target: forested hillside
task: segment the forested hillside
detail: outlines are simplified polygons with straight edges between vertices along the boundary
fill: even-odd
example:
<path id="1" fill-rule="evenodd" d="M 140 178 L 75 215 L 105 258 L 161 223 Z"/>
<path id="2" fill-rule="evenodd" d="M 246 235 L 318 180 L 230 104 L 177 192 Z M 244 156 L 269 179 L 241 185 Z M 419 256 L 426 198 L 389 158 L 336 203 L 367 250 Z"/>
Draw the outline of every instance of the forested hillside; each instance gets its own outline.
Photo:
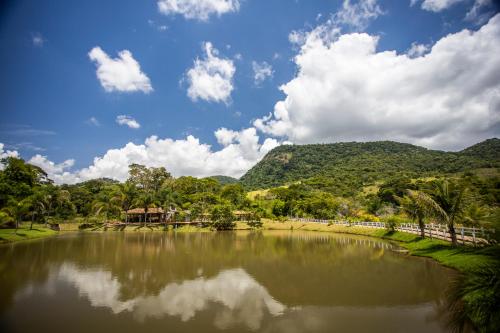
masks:
<path id="1" fill-rule="evenodd" d="M 268 188 L 295 182 L 301 180 L 315 187 L 340 195 L 352 195 L 359 191 L 362 187 L 376 182 L 399 177 L 416 178 L 461 172 L 485 168 L 498 168 L 500 164 L 500 140 L 495 138 L 479 143 L 460 152 L 448 152 L 432 150 L 409 144 L 388 141 L 359 143 L 355 142 L 328 144 L 298 145 L 285 145 L 275 148 L 241 178 L 242 184 L 248 189 Z"/>
<path id="2" fill-rule="evenodd" d="M 239 182 L 238 181 L 238 179 L 228 176 L 218 175 L 214 175 L 216 176 L 205 177 L 207 178 L 214 179 L 218 181 L 221 185 L 225 185 L 235 183 Z"/>

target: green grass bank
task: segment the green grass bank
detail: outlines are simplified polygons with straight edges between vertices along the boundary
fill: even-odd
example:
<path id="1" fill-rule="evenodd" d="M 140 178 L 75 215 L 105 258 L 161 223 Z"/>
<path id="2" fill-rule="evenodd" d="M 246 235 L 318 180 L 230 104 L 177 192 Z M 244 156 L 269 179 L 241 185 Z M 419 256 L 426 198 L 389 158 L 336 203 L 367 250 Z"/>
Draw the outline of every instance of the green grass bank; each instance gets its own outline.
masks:
<path id="1" fill-rule="evenodd" d="M 308 223 L 289 221 L 280 222 L 269 220 L 263 220 L 263 230 L 299 230 L 340 233 L 369 236 L 389 240 L 394 242 L 406 249 L 410 255 L 433 258 L 433 259 L 444 265 L 465 273 L 484 267 L 490 267 L 496 265 L 500 265 L 500 246 L 493 246 L 485 248 L 467 246 L 462 246 L 454 247 L 448 242 L 440 240 L 427 238 L 422 239 L 417 235 L 397 231 L 393 232 L 387 230 L 367 227 L 330 225 L 315 223 Z"/>
<path id="2" fill-rule="evenodd" d="M 0 243 L 16 242 L 21 241 L 43 238 L 50 237 L 58 234 L 58 232 L 45 227 L 40 225 L 34 225 L 32 230 L 30 230 L 30 226 L 22 225 L 17 231 L 14 229 L 0 229 Z"/>

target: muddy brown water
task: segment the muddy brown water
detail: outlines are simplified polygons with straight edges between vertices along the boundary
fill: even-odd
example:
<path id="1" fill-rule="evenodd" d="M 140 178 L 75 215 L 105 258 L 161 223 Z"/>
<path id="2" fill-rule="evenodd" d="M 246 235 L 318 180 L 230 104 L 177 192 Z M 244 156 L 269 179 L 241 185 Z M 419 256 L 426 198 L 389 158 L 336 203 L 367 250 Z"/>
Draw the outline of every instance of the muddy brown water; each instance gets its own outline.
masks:
<path id="1" fill-rule="evenodd" d="M 7 332 L 202 332 L 445 332 L 439 310 L 444 291 L 454 273 L 430 260 L 412 257 L 392 251 L 393 245 L 385 241 L 348 235 L 291 231 L 206 233 L 117 232 L 70 234 L 42 240 L 0 246 L 0 331 Z"/>

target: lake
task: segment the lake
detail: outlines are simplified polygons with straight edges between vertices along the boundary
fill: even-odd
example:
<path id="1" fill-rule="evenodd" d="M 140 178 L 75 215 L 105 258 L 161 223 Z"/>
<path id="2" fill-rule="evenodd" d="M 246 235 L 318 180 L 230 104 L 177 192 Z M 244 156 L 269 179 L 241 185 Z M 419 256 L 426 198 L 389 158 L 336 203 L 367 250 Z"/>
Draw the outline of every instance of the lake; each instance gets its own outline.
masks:
<path id="1" fill-rule="evenodd" d="M 5 332 L 178 332 L 434 332 L 445 332 L 439 310 L 444 292 L 454 272 L 430 260 L 402 255 L 390 243 L 376 239 L 337 234 L 291 231 L 240 232 L 211 233 L 116 232 L 68 234 L 53 238 L 0 246 L 0 331 Z"/>

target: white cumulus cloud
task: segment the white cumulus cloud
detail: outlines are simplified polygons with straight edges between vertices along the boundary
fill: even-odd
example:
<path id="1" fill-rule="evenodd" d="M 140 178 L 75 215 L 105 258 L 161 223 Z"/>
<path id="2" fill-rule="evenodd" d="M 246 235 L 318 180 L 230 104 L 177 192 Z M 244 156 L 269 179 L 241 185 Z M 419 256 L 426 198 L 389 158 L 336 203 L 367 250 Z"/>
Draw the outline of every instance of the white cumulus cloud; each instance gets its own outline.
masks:
<path id="1" fill-rule="evenodd" d="M 235 71 L 235 67 L 232 60 L 218 57 L 218 50 L 214 48 L 210 42 L 206 42 L 203 46 L 206 56 L 202 59 L 197 58 L 194 62 L 193 67 L 187 71 L 186 76 L 189 85 L 187 93 L 189 98 L 194 101 L 198 101 L 200 99 L 213 102 L 220 102 L 229 103 L 231 94 L 234 88 L 233 85 L 233 78 Z"/>
<path id="2" fill-rule="evenodd" d="M 120 125 L 124 125 L 129 127 L 130 128 L 137 129 L 141 127 L 140 125 L 133 117 L 125 115 L 118 115 L 116 118 L 116 122 Z"/>
<path id="3" fill-rule="evenodd" d="M 187 19 L 194 19 L 202 21 L 206 21 L 213 15 L 221 16 L 222 14 L 239 11 L 240 5 L 240 0 L 159 0 L 157 3 L 159 11 L 166 15 L 173 15 L 178 14 L 182 15 Z"/>
<path id="4" fill-rule="evenodd" d="M 222 174 L 235 177 L 239 177 L 254 165 L 269 151 L 280 144 L 277 140 L 270 138 L 261 141 L 254 127 L 238 131 L 234 131 L 223 128 L 218 129 L 215 133 L 216 138 L 223 147 L 219 150 L 213 150 L 210 145 L 202 143 L 191 134 L 184 139 L 175 140 L 168 138 L 163 139 L 153 136 L 147 138 L 143 144 L 128 143 L 123 147 L 115 149 L 110 149 L 102 156 L 94 158 L 93 164 L 80 170 L 70 171 L 74 164 L 74 160 L 67 160 L 61 163 L 57 164 L 38 154 L 30 159 L 29 163 L 39 166 L 47 172 L 49 177 L 59 184 L 64 183 L 74 183 L 97 178 L 105 177 L 125 181 L 128 177 L 128 166 L 133 163 L 137 163 L 151 167 L 164 167 L 175 176 L 190 175 L 200 177 Z M 0 150 L 3 154 L 3 145 Z"/>
<path id="5" fill-rule="evenodd" d="M 48 177 L 58 184 L 65 183 L 73 183 L 74 176 L 69 170 L 75 163 L 74 159 L 69 159 L 61 163 L 55 163 L 51 161 L 45 156 L 38 154 L 36 154 L 27 162 L 31 164 L 39 167 L 43 169 L 47 173 Z"/>
<path id="6" fill-rule="evenodd" d="M 0 160 L 8 157 L 14 157 L 19 158 L 19 153 L 15 150 L 5 150 L 5 145 L 2 143 L 0 143 Z M 3 170 L 5 167 L 5 165 L 0 161 L 0 170 Z"/>
<path id="7" fill-rule="evenodd" d="M 409 48 L 407 52 L 408 56 L 413 57 L 419 57 L 423 55 L 429 51 L 429 46 L 424 44 L 412 43 L 410 48 Z"/>
<path id="8" fill-rule="evenodd" d="M 119 54 L 118 58 L 111 58 L 99 47 L 94 47 L 88 54 L 89 58 L 97 65 L 96 75 L 102 86 L 107 92 L 119 91 L 120 92 L 130 92 L 141 91 L 145 93 L 150 93 L 153 89 L 150 80 L 146 74 L 141 71 L 140 64 L 133 58 L 132 53 L 128 50 L 122 50 Z"/>
<path id="9" fill-rule="evenodd" d="M 272 78 L 274 72 L 273 71 L 272 66 L 265 61 L 259 63 L 255 61 L 252 61 L 252 67 L 254 74 L 254 82 L 256 86 L 258 86 L 268 78 Z"/>
<path id="10" fill-rule="evenodd" d="M 6 158 L 9 157 L 19 157 L 19 153 L 17 151 L 13 150 L 5 150 L 5 145 L 2 143 L 0 143 L 0 159 Z"/>
<path id="11" fill-rule="evenodd" d="M 491 56 L 500 53 L 500 13 L 477 31 L 464 30 L 447 36 L 436 42 L 424 57 L 412 57 L 392 51 L 377 52 L 378 37 L 363 33 L 344 34 L 334 39 L 322 38 L 326 34 L 318 34 L 321 28 L 314 29 L 308 36 L 295 59 L 298 70 L 297 76 L 281 87 L 287 98 L 276 103 L 273 113 L 254 122 L 255 126 L 265 133 L 288 138 L 295 143 L 329 142 L 359 140 L 363 141 L 388 139 L 413 143 L 433 148 L 458 149 L 490 137 L 500 134 L 500 57 Z"/>

